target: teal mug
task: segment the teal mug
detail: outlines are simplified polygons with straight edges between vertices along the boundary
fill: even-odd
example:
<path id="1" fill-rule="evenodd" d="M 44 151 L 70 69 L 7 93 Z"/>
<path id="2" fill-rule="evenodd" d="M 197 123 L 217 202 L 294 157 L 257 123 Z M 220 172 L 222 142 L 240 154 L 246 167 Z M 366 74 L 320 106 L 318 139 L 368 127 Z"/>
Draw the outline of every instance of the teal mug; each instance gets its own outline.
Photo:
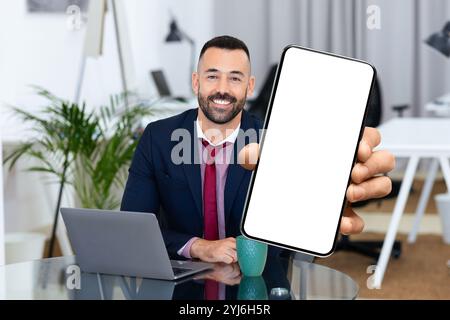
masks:
<path id="1" fill-rule="evenodd" d="M 268 248 L 267 244 L 258 241 L 252 240 L 241 235 L 236 238 L 236 247 L 239 266 L 241 271 L 244 276 L 249 277 L 256 277 L 261 276 L 265 266 L 267 257 Z"/>

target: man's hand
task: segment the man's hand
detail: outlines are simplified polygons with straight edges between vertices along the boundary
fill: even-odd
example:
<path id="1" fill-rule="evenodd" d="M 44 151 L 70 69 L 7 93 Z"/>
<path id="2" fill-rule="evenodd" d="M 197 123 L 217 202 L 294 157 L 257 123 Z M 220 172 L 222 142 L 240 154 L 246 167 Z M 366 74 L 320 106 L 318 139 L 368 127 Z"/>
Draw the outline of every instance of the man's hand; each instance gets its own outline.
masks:
<path id="1" fill-rule="evenodd" d="M 380 144 L 381 138 L 379 131 L 374 128 L 366 127 L 364 131 L 363 137 L 359 145 L 357 156 L 358 161 L 353 168 L 351 174 L 351 178 L 352 182 L 348 188 L 346 193 L 347 199 L 350 203 L 376 198 L 380 198 L 386 196 L 391 192 L 392 186 L 389 176 L 379 176 L 390 171 L 395 167 L 395 158 L 390 152 L 383 150 L 374 152 L 373 149 Z M 364 221 L 347 205 L 340 226 L 340 232 L 343 234 L 351 234 L 360 233 L 364 227 Z"/>
<path id="2" fill-rule="evenodd" d="M 230 264 L 216 263 L 212 272 L 205 273 L 200 275 L 197 279 L 208 279 L 223 283 L 227 285 L 235 285 L 240 283 L 242 277 L 240 269 L 237 263 Z"/>
<path id="3" fill-rule="evenodd" d="M 236 243 L 236 239 L 231 237 L 225 239 L 212 241 L 202 239 L 198 239 L 193 242 L 190 250 L 190 254 L 192 258 L 197 258 L 203 261 L 208 262 L 222 262 L 228 264 L 237 262 Z"/>

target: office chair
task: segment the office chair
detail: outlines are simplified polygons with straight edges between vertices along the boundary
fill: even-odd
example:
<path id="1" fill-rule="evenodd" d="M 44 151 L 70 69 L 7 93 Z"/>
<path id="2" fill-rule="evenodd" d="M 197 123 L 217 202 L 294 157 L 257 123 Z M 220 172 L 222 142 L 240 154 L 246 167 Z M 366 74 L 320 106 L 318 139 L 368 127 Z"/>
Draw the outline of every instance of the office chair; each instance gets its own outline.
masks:
<path id="1" fill-rule="evenodd" d="M 336 246 L 336 251 L 341 250 L 356 252 L 373 258 L 377 260 L 383 245 L 383 241 L 352 241 L 348 235 L 342 235 Z M 378 77 L 377 78 L 370 94 L 369 101 L 368 112 L 365 123 L 365 126 L 376 127 L 380 124 L 382 116 L 382 107 L 381 90 Z M 352 207 L 361 207 L 373 201 L 377 201 L 380 206 L 382 200 L 398 196 L 401 184 L 401 181 L 392 181 L 392 190 L 390 194 L 381 199 L 369 200 L 359 202 L 352 204 Z M 392 252 L 392 256 L 397 259 L 401 254 L 401 241 L 395 241 Z M 408 107 L 406 106 L 402 106 L 402 111 Z M 394 105 L 394 110 L 397 110 Z"/>

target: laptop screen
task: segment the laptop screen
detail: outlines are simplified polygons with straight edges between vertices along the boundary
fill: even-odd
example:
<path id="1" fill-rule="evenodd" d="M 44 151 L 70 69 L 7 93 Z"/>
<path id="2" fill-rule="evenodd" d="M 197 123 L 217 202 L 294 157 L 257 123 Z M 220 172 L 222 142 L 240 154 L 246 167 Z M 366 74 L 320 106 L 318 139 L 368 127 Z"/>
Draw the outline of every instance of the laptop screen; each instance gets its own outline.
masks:
<path id="1" fill-rule="evenodd" d="M 164 97 L 171 96 L 170 88 L 169 87 L 164 74 L 162 70 L 153 70 L 155 71 L 151 71 L 151 75 L 157 89 L 160 96 L 160 97 Z"/>

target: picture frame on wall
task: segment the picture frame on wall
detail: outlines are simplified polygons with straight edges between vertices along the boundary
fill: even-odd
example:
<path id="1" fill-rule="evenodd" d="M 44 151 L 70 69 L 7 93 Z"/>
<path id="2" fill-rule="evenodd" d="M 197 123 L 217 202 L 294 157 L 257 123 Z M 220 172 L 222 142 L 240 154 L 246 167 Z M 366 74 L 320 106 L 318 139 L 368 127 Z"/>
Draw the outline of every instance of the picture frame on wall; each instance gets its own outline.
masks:
<path id="1" fill-rule="evenodd" d="M 30 13 L 49 13 L 64 14 L 69 6 L 74 5 L 78 6 L 82 12 L 86 12 L 88 8 L 89 0 L 27 0 L 27 11 Z"/>

